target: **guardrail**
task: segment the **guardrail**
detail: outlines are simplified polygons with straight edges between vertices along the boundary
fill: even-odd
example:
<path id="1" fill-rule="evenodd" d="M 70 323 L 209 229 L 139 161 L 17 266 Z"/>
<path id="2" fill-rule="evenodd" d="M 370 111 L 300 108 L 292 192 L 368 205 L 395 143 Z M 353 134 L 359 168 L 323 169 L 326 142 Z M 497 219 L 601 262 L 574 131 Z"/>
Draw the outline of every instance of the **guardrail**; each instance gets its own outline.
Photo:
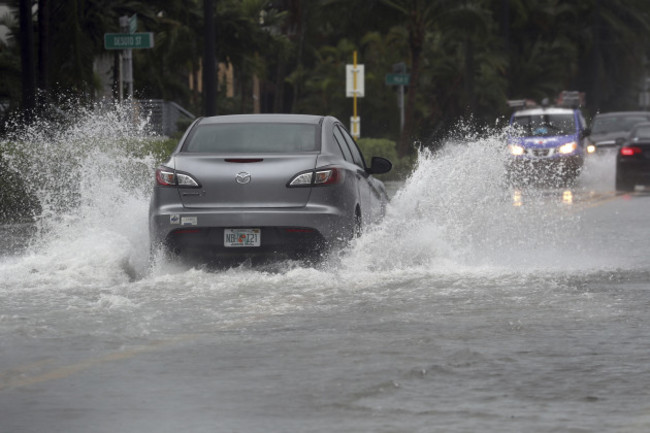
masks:
<path id="1" fill-rule="evenodd" d="M 196 118 L 193 114 L 174 102 L 157 99 L 149 100 L 135 100 L 143 115 L 150 118 L 150 124 L 153 131 L 161 135 L 170 136 L 179 131 L 178 121 L 183 119 L 192 120 Z"/>

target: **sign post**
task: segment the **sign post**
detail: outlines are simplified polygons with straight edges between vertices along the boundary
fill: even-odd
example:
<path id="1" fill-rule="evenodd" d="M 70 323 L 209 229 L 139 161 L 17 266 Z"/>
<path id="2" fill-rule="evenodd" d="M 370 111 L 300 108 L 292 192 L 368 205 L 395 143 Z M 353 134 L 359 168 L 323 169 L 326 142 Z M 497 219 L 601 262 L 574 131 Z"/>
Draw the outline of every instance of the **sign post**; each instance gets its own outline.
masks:
<path id="1" fill-rule="evenodd" d="M 133 80 L 132 49 L 148 49 L 153 48 L 154 44 L 153 33 L 149 32 L 143 33 L 136 33 L 137 27 L 137 14 L 130 16 L 122 16 L 118 19 L 122 33 L 104 33 L 104 47 L 108 50 L 121 50 L 120 57 L 120 69 L 119 100 L 123 100 L 123 83 L 126 83 L 128 87 L 127 97 L 133 97 Z"/>
<path id="2" fill-rule="evenodd" d="M 393 65 L 393 73 L 386 74 L 385 79 L 386 85 L 398 85 L 398 99 L 397 103 L 400 110 L 400 132 L 402 132 L 404 127 L 404 87 L 410 84 L 410 74 L 406 74 L 406 65 L 403 61 Z"/>
<path id="3" fill-rule="evenodd" d="M 360 118 L 357 111 L 357 98 L 365 96 L 364 74 L 365 70 L 363 64 L 357 64 L 357 51 L 354 51 L 352 65 L 346 65 L 346 97 L 353 97 L 353 115 L 351 118 L 350 128 L 351 135 L 357 140 L 360 136 Z"/>

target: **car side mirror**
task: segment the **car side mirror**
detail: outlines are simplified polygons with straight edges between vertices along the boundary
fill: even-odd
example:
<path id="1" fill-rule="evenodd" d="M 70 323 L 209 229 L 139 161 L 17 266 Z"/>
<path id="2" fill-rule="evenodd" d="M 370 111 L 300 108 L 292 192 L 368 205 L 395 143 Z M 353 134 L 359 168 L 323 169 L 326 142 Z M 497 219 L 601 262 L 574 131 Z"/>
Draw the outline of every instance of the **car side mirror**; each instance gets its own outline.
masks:
<path id="1" fill-rule="evenodd" d="M 372 157 L 371 162 L 371 166 L 367 169 L 368 173 L 373 174 L 383 174 L 389 172 L 392 168 L 392 163 L 387 159 L 380 157 Z"/>

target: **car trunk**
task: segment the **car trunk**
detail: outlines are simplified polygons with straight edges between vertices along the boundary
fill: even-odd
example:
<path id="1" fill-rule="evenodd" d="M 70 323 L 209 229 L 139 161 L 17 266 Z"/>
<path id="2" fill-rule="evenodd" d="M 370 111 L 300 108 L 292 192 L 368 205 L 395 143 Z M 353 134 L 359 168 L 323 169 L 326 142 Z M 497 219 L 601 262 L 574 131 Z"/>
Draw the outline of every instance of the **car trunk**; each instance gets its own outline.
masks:
<path id="1" fill-rule="evenodd" d="M 241 155 L 231 158 L 186 153 L 178 155 L 174 158 L 175 170 L 192 175 L 200 184 L 202 188 L 179 188 L 180 197 L 185 208 L 273 208 L 302 207 L 307 204 L 310 194 L 311 188 L 288 188 L 287 184 L 297 173 L 315 168 L 317 154 L 268 155 L 254 156 Z"/>

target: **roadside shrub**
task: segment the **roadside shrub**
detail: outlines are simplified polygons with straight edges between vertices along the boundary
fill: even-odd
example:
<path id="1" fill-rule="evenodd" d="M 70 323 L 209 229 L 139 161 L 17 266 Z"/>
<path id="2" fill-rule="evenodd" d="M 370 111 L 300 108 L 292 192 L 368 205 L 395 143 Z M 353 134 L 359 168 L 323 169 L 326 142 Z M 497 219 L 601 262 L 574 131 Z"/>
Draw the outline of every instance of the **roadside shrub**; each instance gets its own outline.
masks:
<path id="1" fill-rule="evenodd" d="M 2 149 L 0 147 L 0 224 L 31 221 L 33 217 L 39 210 L 39 204 L 37 198 L 27 190 L 19 174 L 10 168 L 4 158 Z"/>
<path id="2" fill-rule="evenodd" d="M 152 155 L 156 162 L 162 162 L 168 158 L 177 145 L 179 140 L 174 138 L 162 138 L 158 139 L 152 139 L 144 141 L 141 148 L 139 150 L 140 156 L 148 155 Z"/>
<path id="3" fill-rule="evenodd" d="M 393 169 L 388 173 L 381 175 L 377 175 L 378 178 L 384 180 L 403 180 L 412 170 L 414 162 L 411 157 L 398 158 L 396 142 L 388 139 L 376 138 L 361 138 L 356 141 L 367 160 L 367 164 L 370 164 L 372 156 L 379 156 L 387 159 L 391 161 L 393 165 Z"/>

